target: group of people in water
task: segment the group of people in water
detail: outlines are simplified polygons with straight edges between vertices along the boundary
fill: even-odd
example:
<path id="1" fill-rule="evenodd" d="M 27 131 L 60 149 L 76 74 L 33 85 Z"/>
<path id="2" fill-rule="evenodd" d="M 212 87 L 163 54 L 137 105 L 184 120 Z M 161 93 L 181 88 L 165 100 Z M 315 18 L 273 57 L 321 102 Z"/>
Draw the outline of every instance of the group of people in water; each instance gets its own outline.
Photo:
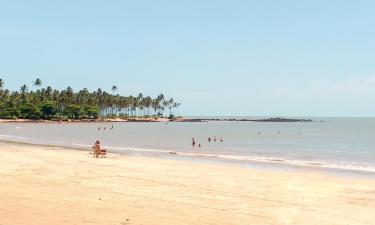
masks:
<path id="1" fill-rule="evenodd" d="M 208 141 L 209 143 L 213 141 L 214 142 L 218 142 L 218 141 L 222 143 L 223 141 L 223 137 L 220 137 L 219 139 L 215 136 L 214 135 L 213 139 L 210 137 L 208 137 Z M 196 142 L 195 138 L 192 138 L 192 147 L 194 148 L 196 146 Z M 198 143 L 198 147 L 200 148 L 202 147 L 201 143 Z"/>
<path id="2" fill-rule="evenodd" d="M 102 127 L 104 128 L 98 127 L 99 132 L 101 130 L 107 130 L 107 127 Z M 109 126 L 109 130 L 113 130 L 114 129 L 114 125 L 113 124 L 110 128 Z"/>

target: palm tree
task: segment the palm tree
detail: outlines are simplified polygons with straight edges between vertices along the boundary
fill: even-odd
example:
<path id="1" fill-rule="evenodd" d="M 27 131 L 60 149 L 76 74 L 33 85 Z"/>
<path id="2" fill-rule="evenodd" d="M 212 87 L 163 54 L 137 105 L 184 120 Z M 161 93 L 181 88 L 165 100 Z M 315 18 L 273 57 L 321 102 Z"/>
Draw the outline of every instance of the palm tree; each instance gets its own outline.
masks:
<path id="1" fill-rule="evenodd" d="M 174 106 L 174 99 L 172 98 L 168 101 L 169 115 L 170 117 L 172 114 L 172 109 Z"/>
<path id="2" fill-rule="evenodd" d="M 20 100 L 21 98 L 21 103 L 27 103 L 27 94 L 28 88 L 26 84 L 25 84 L 21 86 L 20 89 L 21 94 L 20 98 L 21 96 Z"/>
<path id="3" fill-rule="evenodd" d="M 28 90 L 28 88 L 26 84 L 25 84 L 21 86 L 20 89 L 21 94 L 25 94 Z"/>
<path id="4" fill-rule="evenodd" d="M 114 85 L 113 85 L 111 89 L 114 94 L 118 89 L 118 87 Z"/>
<path id="5" fill-rule="evenodd" d="M 41 79 L 37 78 L 33 83 L 34 86 L 40 87 L 42 84 L 42 83 Z"/>
<path id="6" fill-rule="evenodd" d="M 163 116 L 164 114 L 165 107 L 166 109 L 169 105 L 169 101 L 165 100 L 163 100 L 162 103 L 163 109 L 162 107 L 163 112 Z"/>
<path id="7" fill-rule="evenodd" d="M 178 112 L 178 117 L 180 117 L 180 112 L 179 108 L 181 105 L 181 103 L 176 103 L 178 102 L 174 103 L 174 108 L 176 108 Z"/>

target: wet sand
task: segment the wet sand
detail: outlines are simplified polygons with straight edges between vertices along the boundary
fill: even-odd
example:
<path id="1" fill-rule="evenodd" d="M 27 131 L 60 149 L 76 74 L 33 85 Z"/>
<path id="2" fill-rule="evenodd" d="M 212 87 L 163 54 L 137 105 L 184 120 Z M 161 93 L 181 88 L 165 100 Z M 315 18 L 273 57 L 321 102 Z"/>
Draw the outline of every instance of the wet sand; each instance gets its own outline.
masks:
<path id="1" fill-rule="evenodd" d="M 371 225 L 375 224 L 375 180 L 360 178 L 341 178 L 310 171 L 291 172 L 281 171 L 258 171 L 230 165 L 213 165 L 200 162 L 124 156 L 109 154 L 107 159 L 96 159 L 86 151 L 81 151 L 52 147 L 32 146 L 0 143 L 0 190 L 2 194 L 0 199 L 0 225 L 62 225 L 73 224 L 122 225 L 131 224 L 162 225 L 215 225 L 265 224 L 332 225 Z"/>

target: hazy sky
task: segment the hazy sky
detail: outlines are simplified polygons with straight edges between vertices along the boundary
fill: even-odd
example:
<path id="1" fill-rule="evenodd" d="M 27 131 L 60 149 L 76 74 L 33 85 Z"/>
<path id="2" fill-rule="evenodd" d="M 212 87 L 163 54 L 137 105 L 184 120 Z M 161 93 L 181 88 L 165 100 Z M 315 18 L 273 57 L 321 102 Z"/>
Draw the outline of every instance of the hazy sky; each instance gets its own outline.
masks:
<path id="1" fill-rule="evenodd" d="M 109 90 L 113 83 L 117 85 L 121 94 L 134 94 L 141 93 L 154 96 L 162 92 L 182 103 L 181 112 L 186 115 L 251 115 L 280 116 L 375 116 L 375 1 L 315 0 L 278 1 L 201 0 L 100 1 L 31 1 L 0 0 L 0 77 L 5 80 L 7 88 L 14 89 L 39 77 L 43 80 L 44 84 L 60 88 L 71 86 L 76 89 L 86 87 L 92 90 L 101 87 Z"/>

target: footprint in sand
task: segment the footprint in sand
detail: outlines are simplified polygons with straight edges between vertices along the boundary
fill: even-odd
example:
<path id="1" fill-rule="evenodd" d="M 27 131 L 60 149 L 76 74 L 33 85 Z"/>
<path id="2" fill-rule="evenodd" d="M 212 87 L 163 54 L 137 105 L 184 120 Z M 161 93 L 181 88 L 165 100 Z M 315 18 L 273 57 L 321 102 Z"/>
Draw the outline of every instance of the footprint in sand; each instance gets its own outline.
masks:
<path id="1" fill-rule="evenodd" d="M 126 219 L 126 222 L 121 222 L 120 225 L 129 225 L 130 224 L 129 219 Z"/>

